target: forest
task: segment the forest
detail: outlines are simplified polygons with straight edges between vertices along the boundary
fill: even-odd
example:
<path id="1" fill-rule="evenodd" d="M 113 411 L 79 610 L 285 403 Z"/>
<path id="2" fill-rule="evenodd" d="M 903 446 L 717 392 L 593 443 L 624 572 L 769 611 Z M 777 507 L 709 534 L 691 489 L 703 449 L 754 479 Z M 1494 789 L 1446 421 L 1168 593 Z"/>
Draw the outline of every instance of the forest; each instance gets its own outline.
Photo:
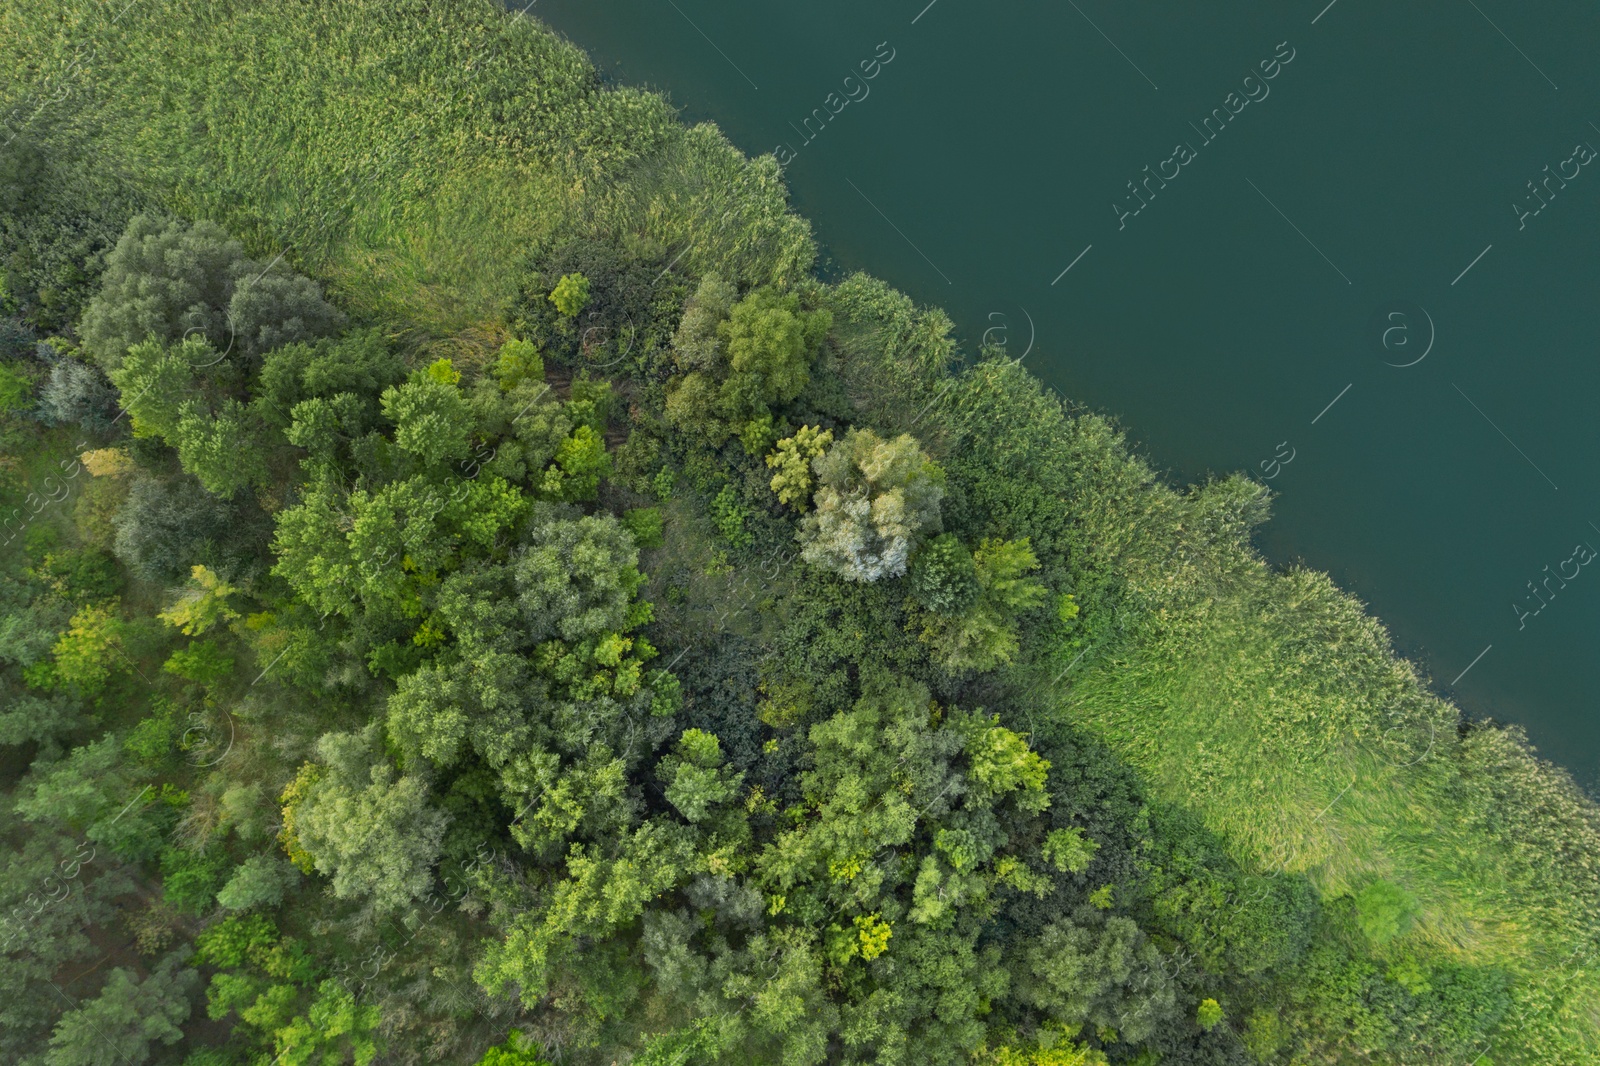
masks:
<path id="1" fill-rule="evenodd" d="M 485 0 L 141 0 L 0 0 L 0 726 L 0 1058 L 28 1066 L 931 1064 L 1014 1066 L 1600 1063 L 1600 808 L 1513 727 L 1464 718 L 1326 574 L 1269 566 L 1250 541 L 1271 508 L 1265 488 L 1241 476 L 1170 485 L 1107 418 L 1048 391 L 1002 349 L 961 350 L 950 319 L 867 275 L 828 276 L 773 157 L 745 158 L 711 125 L 684 126 L 662 95 L 603 82 L 583 54 L 531 18 Z"/>

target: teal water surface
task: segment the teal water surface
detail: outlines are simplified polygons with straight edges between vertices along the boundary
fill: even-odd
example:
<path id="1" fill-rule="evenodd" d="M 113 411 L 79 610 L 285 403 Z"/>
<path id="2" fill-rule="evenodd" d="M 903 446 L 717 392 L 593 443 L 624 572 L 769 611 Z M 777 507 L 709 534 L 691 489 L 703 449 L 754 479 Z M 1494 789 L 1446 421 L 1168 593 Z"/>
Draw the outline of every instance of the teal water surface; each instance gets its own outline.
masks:
<path id="1" fill-rule="evenodd" d="M 1150 459 L 1182 481 L 1243 469 L 1275 490 L 1274 517 L 1258 541 L 1272 560 L 1326 569 L 1386 622 L 1399 644 L 1467 713 L 1525 725 L 1538 748 L 1592 787 L 1600 778 L 1600 567 L 1600 476 L 1597 459 L 1600 190 L 1600 11 L 1576 0 L 1430 0 L 1398 6 L 1361 0 L 1196 5 L 1134 0 L 1027 0 L 1001 5 L 959 0 L 782 4 L 753 0 L 538 0 L 529 10 L 583 46 L 610 77 L 665 90 L 690 121 L 713 120 L 746 152 L 777 154 L 799 209 L 840 268 L 866 270 L 954 316 L 970 350 L 982 338 L 1004 346 L 1065 395 L 1117 416 Z"/>

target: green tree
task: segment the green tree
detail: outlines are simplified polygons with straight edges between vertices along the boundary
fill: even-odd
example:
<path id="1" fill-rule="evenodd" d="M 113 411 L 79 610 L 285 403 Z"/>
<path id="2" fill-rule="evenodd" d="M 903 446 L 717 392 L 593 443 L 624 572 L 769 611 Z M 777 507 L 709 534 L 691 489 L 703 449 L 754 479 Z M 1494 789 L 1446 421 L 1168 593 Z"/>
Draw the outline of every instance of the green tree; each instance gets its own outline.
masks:
<path id="1" fill-rule="evenodd" d="M 1051 831 L 1046 838 L 1042 851 L 1043 857 L 1060 872 L 1084 873 L 1100 846 L 1098 842 L 1084 837 L 1080 828 Z"/>
<path id="2" fill-rule="evenodd" d="M 598 493 L 599 482 L 612 474 L 612 460 L 605 447 L 604 437 L 590 425 L 578 425 L 567 438 L 561 441 L 556 450 L 554 465 L 547 469 L 539 485 L 540 492 L 550 499 L 574 502 L 594 499 Z"/>
<path id="3" fill-rule="evenodd" d="M 812 426 L 802 426 L 793 436 L 778 441 L 774 451 L 766 457 L 766 465 L 776 471 L 769 484 L 781 503 L 803 509 L 810 498 L 814 482 L 812 475 L 812 463 L 833 441 L 833 432 Z"/>
<path id="4" fill-rule="evenodd" d="M 384 389 L 381 399 L 383 413 L 395 426 L 394 444 L 431 466 L 467 456 L 472 421 L 466 400 L 459 387 L 460 376 L 447 359 L 440 359 L 426 368 L 413 372 L 404 384 Z"/>
<path id="5" fill-rule="evenodd" d="M 770 416 L 770 407 L 793 401 L 806 387 L 814 358 L 831 326 L 831 314 L 825 310 L 803 311 L 798 295 L 762 288 L 733 303 L 733 289 L 714 276 L 705 279 L 687 307 L 674 341 L 674 362 L 683 373 L 669 385 L 665 411 L 668 422 L 718 445 L 733 432 Z"/>
<path id="6" fill-rule="evenodd" d="M 207 687 L 217 685 L 232 675 L 236 665 L 234 658 L 212 640 L 197 640 L 183 648 L 175 650 L 163 665 L 163 671 Z"/>
<path id="7" fill-rule="evenodd" d="M 120 603 L 114 599 L 103 604 L 83 606 L 73 615 L 67 632 L 58 639 L 52 651 L 55 661 L 55 675 L 61 681 L 88 695 L 99 694 L 114 674 L 126 668 L 127 661 L 121 650 L 126 625 L 119 616 Z"/>
<path id="8" fill-rule="evenodd" d="M 664 520 L 660 509 L 655 507 L 644 507 L 627 510 L 622 517 L 622 523 L 632 536 L 637 546 L 646 549 L 661 547 L 664 542 Z"/>
<path id="9" fill-rule="evenodd" d="M 226 883 L 216 896 L 218 904 L 229 911 L 243 911 L 257 907 L 274 908 L 282 901 L 285 890 L 296 875 L 279 856 L 272 854 L 256 854 L 236 867 Z"/>
<path id="10" fill-rule="evenodd" d="M 743 781 L 743 774 L 723 769 L 724 758 L 715 735 L 691 728 L 682 734 L 673 754 L 662 760 L 658 767 L 657 776 L 666 783 L 665 794 L 667 800 L 690 822 L 704 821 L 716 807 L 734 797 Z"/>
<path id="11" fill-rule="evenodd" d="M 213 223 L 203 220 L 191 226 L 177 219 L 164 221 L 145 214 L 133 218 L 107 261 L 99 292 L 89 303 L 79 330 L 86 351 L 106 370 L 116 370 L 128 348 L 152 336 L 159 341 L 173 341 L 191 332 L 225 347 L 228 337 L 226 310 L 234 283 L 248 263 L 242 246 Z"/>
<path id="12" fill-rule="evenodd" d="M 731 371 L 722 383 L 718 399 L 719 414 L 727 421 L 741 423 L 764 415 L 770 406 L 790 402 L 805 388 L 814 356 L 831 327 L 832 315 L 824 310 L 802 311 L 798 296 L 760 288 L 732 306 L 728 319 L 718 327 Z"/>
<path id="13" fill-rule="evenodd" d="M 218 359 L 205 337 L 189 336 L 177 344 L 151 339 L 138 341 L 125 349 L 108 376 L 119 392 L 122 405 L 130 414 L 134 436 L 162 438 L 170 443 L 175 437 L 186 406 L 202 399 L 204 379 L 199 368 L 212 366 Z"/>
<path id="14" fill-rule="evenodd" d="M 213 223 L 203 220 L 192 224 L 142 215 L 134 217 L 107 259 L 100 289 L 87 306 L 79 330 L 86 351 L 107 371 L 118 368 L 127 349 L 151 337 L 164 343 L 192 336 L 207 339 L 220 353 L 254 360 L 270 348 L 336 332 L 344 317 L 323 300 L 318 285 L 274 263 L 265 268 L 246 257 L 242 246 Z"/>
<path id="15" fill-rule="evenodd" d="M 241 616 L 228 603 L 228 597 L 236 595 L 239 591 L 206 566 L 197 564 L 192 567 L 189 582 L 168 607 L 159 613 L 158 618 L 189 636 L 200 636 L 218 624 L 229 622 Z"/>
<path id="16" fill-rule="evenodd" d="M 613 516 L 606 514 L 569 519 L 547 509 L 531 526 L 525 544 L 513 563 L 517 603 L 528 640 L 537 643 L 557 638 L 571 643 L 606 632 L 622 633 L 632 628 L 635 618 L 634 597 L 644 578 L 637 569 L 638 553 L 630 535 Z"/>
<path id="17" fill-rule="evenodd" d="M 589 301 L 590 291 L 589 279 L 583 273 L 569 273 L 559 279 L 549 296 L 550 301 L 564 317 L 573 318 L 580 314 Z"/>
<path id="18" fill-rule="evenodd" d="M 319 872 L 329 875 L 335 897 L 368 899 L 380 911 L 394 910 L 428 893 L 448 818 L 429 803 L 429 789 L 418 777 L 397 775 L 382 748 L 382 724 L 374 722 L 358 733 L 331 733 L 320 739 L 317 750 L 327 768 L 293 805 L 294 837 Z"/>
<path id="19" fill-rule="evenodd" d="M 64 1013 L 51 1036 L 49 1048 L 41 1058 L 45 1066 L 141 1066 L 152 1059 L 152 1044 L 174 1045 L 184 1036 L 180 1027 L 190 1014 L 189 996 L 198 982 L 198 974 L 183 967 L 180 957 L 168 956 L 142 981 L 129 968 L 113 968 L 98 996 Z"/>
<path id="20" fill-rule="evenodd" d="M 517 1030 L 513 1030 L 505 1042 L 487 1050 L 474 1066 L 554 1066 L 544 1058 L 537 1044 Z"/>
<path id="21" fill-rule="evenodd" d="M 208 413 L 197 404 L 186 404 L 168 441 L 176 449 L 183 469 L 194 475 L 207 490 L 222 499 L 229 499 L 255 485 L 263 484 L 269 479 L 265 451 L 269 443 L 267 434 L 252 411 L 236 400 L 229 399 L 222 401 L 214 414 Z"/>
<path id="22" fill-rule="evenodd" d="M 921 639 L 930 644 L 943 664 L 950 670 L 988 670 L 1015 659 L 1019 646 L 1016 619 L 1020 613 L 1042 606 L 1049 592 L 1041 583 L 1024 575 L 1040 566 L 1026 538 L 1010 541 L 987 538 L 970 557 L 970 579 L 959 594 L 922 595 L 924 603 L 965 601 L 965 605 L 948 611 L 930 610 L 923 618 Z M 938 557 L 930 561 L 930 568 L 913 574 L 913 588 L 920 590 L 934 580 L 932 570 L 935 566 L 945 573 L 960 573 L 959 562 Z M 952 549 L 940 549 L 941 555 L 946 551 L 959 558 Z"/>
<path id="23" fill-rule="evenodd" d="M 99 368 L 85 363 L 66 353 L 59 353 L 51 364 L 49 376 L 39 389 L 38 416 L 47 425 L 73 424 L 86 431 L 98 435 L 108 434 L 113 428 L 118 417 L 118 391 Z"/>
<path id="24" fill-rule="evenodd" d="M 1065 919 L 1050 923 L 1019 947 L 1014 990 L 1021 1001 L 1069 1024 L 1087 1024 L 1115 1029 L 1121 1040 L 1131 1044 L 1143 1043 L 1176 1014 L 1176 988 L 1162 965 L 1161 954 L 1132 920 L 1123 916 L 1096 917 L 1083 924 Z"/>
<path id="25" fill-rule="evenodd" d="M 158 437 L 177 450 L 183 469 L 197 477 L 207 490 L 224 499 L 268 478 L 264 452 L 270 443 L 268 431 L 251 408 L 223 392 L 231 375 L 217 371 L 220 356 L 203 337 L 191 336 L 172 346 L 152 339 L 132 345 L 110 375 L 131 417 L 135 437 Z"/>
<path id="26" fill-rule="evenodd" d="M 537 348 L 532 342 L 513 338 L 501 346 L 496 358 L 494 373 L 502 391 L 509 391 L 524 382 L 542 382 L 544 377 L 544 362 Z"/>
<path id="27" fill-rule="evenodd" d="M 211 495 L 192 476 L 136 478 L 114 520 L 114 553 L 137 576 L 148 581 L 175 582 L 189 575 L 193 564 L 199 561 L 215 569 L 245 572 L 261 566 L 265 535 L 262 525 L 264 518 L 252 501 L 243 507 L 230 506 Z"/>
<path id="28" fill-rule="evenodd" d="M 21 745 L 36 741 L 48 754 L 58 751 L 57 742 L 88 724 L 89 719 L 79 702 L 65 693 L 38 694 L 25 692 L 13 696 L 0 705 L 0 745 Z"/>
<path id="29" fill-rule="evenodd" d="M 352 330 L 338 338 L 284 345 L 267 352 L 253 391 L 252 407 L 263 421 L 287 430 L 296 406 L 312 399 L 332 404 L 342 420 L 341 427 L 351 438 L 360 436 L 377 424 L 377 398 L 387 388 L 403 381 L 407 375 L 379 329 Z"/>
<path id="30" fill-rule="evenodd" d="M 930 611 L 945 615 L 958 615 L 973 603 L 980 590 L 976 567 L 972 554 L 954 533 L 946 533 L 935 538 L 916 554 L 911 565 L 910 586 L 918 602 Z"/>
<path id="31" fill-rule="evenodd" d="M 688 300 L 673 339 L 672 356 L 677 369 L 684 374 L 697 373 L 719 379 L 727 374 L 728 364 L 718 327 L 728 316 L 738 297 L 737 288 L 713 272 L 702 278 L 693 296 Z"/>

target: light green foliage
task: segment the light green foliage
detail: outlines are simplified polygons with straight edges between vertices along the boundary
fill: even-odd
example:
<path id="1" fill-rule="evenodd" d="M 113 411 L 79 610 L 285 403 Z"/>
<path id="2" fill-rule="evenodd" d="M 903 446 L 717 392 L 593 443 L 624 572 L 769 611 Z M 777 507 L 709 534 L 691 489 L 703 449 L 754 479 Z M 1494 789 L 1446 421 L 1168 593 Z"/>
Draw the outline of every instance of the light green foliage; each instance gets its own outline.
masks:
<path id="1" fill-rule="evenodd" d="M 186 405 L 168 442 L 176 448 L 183 469 L 194 475 L 206 489 L 221 498 L 229 499 L 252 486 L 267 481 L 268 475 L 263 449 L 266 442 L 250 411 L 236 400 L 225 399 L 212 415 L 195 405 Z"/>
<path id="2" fill-rule="evenodd" d="M 1030 749 L 1026 738 L 1000 725 L 998 714 L 985 719 L 980 713 L 957 719 L 958 726 L 966 735 L 966 750 L 970 760 L 973 779 L 990 793 L 999 794 L 1019 789 L 1032 797 L 1020 800 L 1041 810 L 1049 803 L 1044 786 L 1050 763 Z"/>
<path id="3" fill-rule="evenodd" d="M 196 962 L 223 968 L 239 968 L 248 961 L 260 965 L 270 956 L 271 950 L 278 941 L 280 935 L 271 919 L 261 914 L 246 916 L 230 916 L 204 930 L 196 938 Z"/>
<path id="4" fill-rule="evenodd" d="M 320 982 L 307 1012 L 287 1019 L 287 1024 L 272 1025 L 275 1050 L 274 1062 L 289 1066 L 312 1066 L 316 1064 L 349 1062 L 356 1066 L 367 1066 L 375 1060 L 381 1048 L 378 1032 L 381 1015 L 377 1004 L 358 1004 L 353 995 L 332 979 Z"/>
<path id="5" fill-rule="evenodd" d="M 622 521 L 639 547 L 647 549 L 660 547 L 663 543 L 664 520 L 659 507 L 632 508 L 623 514 Z"/>
<path id="6" fill-rule="evenodd" d="M 582 311 L 589 301 L 590 285 L 588 278 L 581 273 L 571 273 L 560 278 L 549 296 L 549 300 L 564 317 L 575 318 Z"/>
<path id="7" fill-rule="evenodd" d="M 670 468 L 664 467 L 652 478 L 651 489 L 659 500 L 665 501 L 671 499 L 675 478 L 674 472 Z"/>
<path id="8" fill-rule="evenodd" d="M 223 881 L 228 865 L 227 856 L 218 849 L 210 848 L 195 850 L 169 845 L 162 850 L 161 865 L 164 900 L 181 912 L 198 915 L 209 910 Z"/>
<path id="9" fill-rule="evenodd" d="M 713 446 L 719 445 L 730 435 L 731 429 L 726 422 L 716 416 L 717 393 L 715 383 L 708 375 L 695 371 L 670 384 L 664 411 L 668 423 L 682 432 L 700 437 Z"/>
<path id="10" fill-rule="evenodd" d="M 544 362 L 535 344 L 527 340 L 513 339 L 502 345 L 496 358 L 494 374 L 502 390 L 507 391 L 526 381 L 542 382 L 544 375 Z"/>
<path id="11" fill-rule="evenodd" d="M 395 425 L 395 445 L 419 458 L 422 463 L 432 465 L 459 459 L 468 454 L 468 436 L 471 430 L 471 418 L 466 401 L 458 385 L 459 375 L 447 360 L 441 359 L 427 367 L 413 372 L 404 384 L 385 389 L 381 396 L 382 413 Z"/>
<path id="12" fill-rule="evenodd" d="M 1270 1061 L 1290 1040 L 1288 1027 L 1275 1011 L 1259 1008 L 1252 1012 L 1247 1020 L 1241 1040 L 1248 1051 L 1260 1061 Z"/>
<path id="13" fill-rule="evenodd" d="M 111 970 L 99 995 L 64 1013 L 51 1035 L 49 1048 L 41 1057 L 42 1066 L 140 1066 L 152 1059 L 152 1044 L 174 1045 L 184 1036 L 180 1026 L 190 1015 L 188 996 L 199 980 L 196 972 L 182 967 L 180 958 L 168 956 L 142 981 L 133 970 L 121 967 Z"/>
<path id="14" fill-rule="evenodd" d="M 118 356 L 118 365 L 108 373 L 119 392 L 122 405 L 129 415 L 135 435 L 173 440 L 186 405 L 195 402 L 202 394 L 202 368 L 213 368 L 219 357 L 204 338 L 190 335 L 175 345 L 152 339 L 138 342 Z"/>
<path id="15" fill-rule="evenodd" d="M 656 773 L 666 784 L 665 794 L 668 801 L 690 822 L 704 821 L 717 806 L 723 804 L 735 795 L 743 779 L 743 774 L 723 770 L 723 756 L 716 736 L 697 729 L 684 731 L 677 744 L 674 754 L 662 760 Z"/>
<path id="16" fill-rule="evenodd" d="M 267 818 L 272 812 L 272 808 L 263 788 L 257 784 L 236 784 L 226 786 L 218 800 L 225 824 L 233 829 L 242 840 L 249 842 L 264 838 L 267 828 Z"/>
<path id="17" fill-rule="evenodd" d="M 1208 998 L 1201 1001 L 1197 1009 L 1196 1021 L 1201 1029 L 1208 1032 L 1215 1028 L 1223 1020 L 1224 1012 L 1216 999 Z"/>
<path id="18" fill-rule="evenodd" d="M 228 605 L 228 599 L 239 591 L 209 568 L 201 564 L 194 564 L 189 581 L 172 603 L 157 615 L 160 619 L 189 636 L 199 636 L 219 624 L 240 618 L 239 612 Z"/>
<path id="19" fill-rule="evenodd" d="M 714 524 L 721 535 L 736 548 L 746 546 L 753 536 L 744 527 L 750 513 L 739 500 L 736 491 L 731 484 L 723 487 L 711 502 L 710 509 Z"/>
<path id="20" fill-rule="evenodd" d="M 814 497 L 815 509 L 801 521 L 802 557 L 809 563 L 832 571 L 850 581 L 871 582 L 905 573 L 910 552 L 925 531 L 938 525 L 940 503 L 944 494 L 944 473 L 908 434 L 886 442 L 868 429 L 853 429 L 812 463 L 819 486 Z"/>
<path id="21" fill-rule="evenodd" d="M 1372 881 L 1356 894 L 1355 901 L 1359 925 L 1364 933 L 1375 943 L 1383 944 L 1407 932 L 1419 908 L 1416 898 L 1402 887 L 1380 878 Z"/>
<path id="22" fill-rule="evenodd" d="M 489 1048 L 474 1066 L 553 1066 L 550 1062 L 544 1058 L 537 1044 L 530 1038 L 526 1037 L 518 1030 L 513 1030 L 504 1043 Z"/>
<path id="23" fill-rule="evenodd" d="M 272 854 L 256 854 L 234 869 L 226 884 L 217 893 L 216 898 L 219 905 L 230 911 L 243 911 L 257 907 L 274 908 L 282 901 L 285 889 L 296 875 L 279 856 Z"/>
<path id="24" fill-rule="evenodd" d="M 1046 598 L 1046 590 L 1036 581 L 1022 576 L 1040 565 L 1026 538 L 1009 541 L 987 537 L 973 554 L 978 580 L 985 599 L 1008 611 L 1017 612 L 1038 607 Z"/>
<path id="25" fill-rule="evenodd" d="M 52 649 L 56 679 L 88 695 L 94 695 L 103 690 L 113 674 L 126 669 L 127 659 L 120 650 L 126 626 L 121 618 L 119 601 L 114 599 L 102 604 L 84 606 L 73 614 L 67 631 L 56 642 Z"/>
<path id="26" fill-rule="evenodd" d="M 578 425 L 567 438 L 561 441 L 556 450 L 555 465 L 547 469 L 539 487 L 541 492 L 550 498 L 572 502 L 595 499 L 600 481 L 612 474 L 612 463 L 602 435 L 590 425 Z"/>
<path id="27" fill-rule="evenodd" d="M 199 640 L 174 651 L 163 665 L 164 671 L 204 686 L 217 685 L 233 673 L 235 666 L 235 659 L 212 640 Z"/>
<path id="28" fill-rule="evenodd" d="M 492 837 L 518 854 L 475 875 L 470 918 L 441 915 L 409 942 L 357 900 L 323 907 L 320 878 L 291 900 L 296 925 L 328 930 L 319 957 L 385 944 L 376 987 L 398 1060 L 470 1061 L 484 1032 L 447 994 L 466 959 L 520 985 L 540 1027 L 571 1061 L 1072 1065 L 1113 1061 L 1134 1064 L 1253 1056 L 1265 1062 L 1582 1063 L 1595 1058 L 1595 979 L 1573 953 L 1600 929 L 1594 804 L 1506 730 L 1458 724 L 1358 606 L 1318 575 L 1266 568 L 1247 543 L 1264 498 L 1240 478 L 1175 492 L 1129 452 L 1107 421 L 1069 410 L 1010 359 L 981 360 L 954 375 L 950 319 L 860 275 L 833 286 L 807 277 L 812 245 L 771 158 L 747 162 L 708 124 L 682 129 L 661 97 L 605 88 L 581 56 L 535 22 L 481 3 L 135 4 L 110 27 L 46 0 L 12 0 L 0 52 L 16 91 L 74 70 L 72 105 L 0 151 L 3 302 L 66 326 L 100 252 L 138 198 L 226 221 L 266 255 L 288 247 L 376 326 L 367 355 L 333 358 L 343 341 L 273 347 L 272 333 L 239 326 L 299 297 L 274 274 L 234 274 L 243 252 L 197 227 L 156 225 L 113 258 L 91 335 L 109 366 L 153 331 L 164 355 L 194 328 L 196 368 L 137 417 L 238 508 L 218 509 L 192 478 L 130 477 L 120 552 L 139 578 L 168 584 L 237 545 L 254 503 L 289 506 L 286 587 L 222 570 L 264 603 L 254 647 L 245 757 L 128 810 L 146 782 L 118 763 L 119 737 L 42 757 L 15 793 L 25 824 L 6 823 L 5 909 L 20 907 L 79 840 L 46 836 L 67 823 L 149 860 L 169 835 L 270 834 L 253 781 L 282 782 L 294 753 L 383 713 L 390 683 L 418 709 L 390 734 L 401 776 L 453 817 L 440 855 Z M 803 367 L 784 338 L 812 307 L 832 311 L 836 366 L 805 389 L 806 415 L 918 435 L 949 469 L 952 524 L 986 560 L 995 612 L 975 626 L 966 663 L 1011 660 L 1016 670 L 973 683 L 1056 764 L 1038 791 L 1027 743 L 913 693 L 885 698 L 873 675 L 887 663 L 924 678 L 960 659 L 916 638 L 929 613 L 965 616 L 928 587 L 837 583 L 813 572 L 705 629 L 696 590 L 653 631 L 634 596 L 563 633 L 566 587 L 538 572 L 529 615 L 522 614 L 523 499 L 556 464 L 551 496 L 578 499 L 557 452 L 581 425 L 604 437 L 604 405 L 577 385 L 561 405 L 525 365 L 485 375 L 467 388 L 467 460 L 435 463 L 393 442 L 376 397 L 402 378 L 381 336 L 479 368 L 534 255 L 596 232 L 618 261 L 574 314 L 632 314 L 638 340 L 621 393 L 661 448 L 627 474 L 678 463 L 700 492 L 752 473 L 723 442 L 753 446 Z M 230 1054 L 286 1064 L 373 1058 L 376 1008 L 255 959 L 218 979 Z M 45 978 L 88 972 L 69 992 L 93 1000 L 100 944 L 163 935 L 156 912 L 75 911 L 78 895 L 31 916 L 28 948 L 0 966 L 0 1060 L 33 1062 L 63 1006 Z M 679 776 L 680 709 L 719 741 L 716 774 L 746 772 L 744 786 L 691 823 L 663 793 Z M 57 714 L 13 699 L 14 668 L 35 667 L 85 598 L 18 616 L 4 640 L 6 715 Z M 298 486 L 229 478 L 253 427 L 232 403 L 310 452 Z M 1404 940 L 1377 900 L 1317 902 L 1315 885 L 1365 885 L 1375 869 L 1427 901 Z M 45 417 L 111 428 L 95 377 L 57 365 Z M 291 786 L 288 837 L 326 778 L 356 797 L 373 785 L 323 768 Z M 1242 1019 L 1242 1052 L 1189 1006 L 1211 989 Z M 177 722 L 130 685 L 106 723 Z M 1176 846 L 1167 811 L 1193 812 L 1216 852 Z M 757 728 L 753 685 L 808 695 Z M 651 671 L 648 635 L 685 654 L 683 681 Z M 382 841 L 394 812 L 376 802 L 347 816 Z M 664 354 L 679 285 L 704 279 Z M 106 865 L 77 882 L 127 900 Z M 594 570 L 636 570 L 603 544 Z M 701 547 L 676 536 L 662 567 Z M 62 737 L 76 712 L 53 692 Z M 252 388 L 250 348 L 271 354 Z M 588 582 L 577 550 L 556 561 Z M 83 205 L 26 218 L 32 203 Z M 986 550 L 986 534 L 1034 553 Z M 140 661 L 160 689 L 185 689 Z M 521 301 L 550 307 L 544 282 Z"/>
<path id="29" fill-rule="evenodd" d="M 1054 1042 L 1048 1047 L 1021 1048 L 1012 1046 L 1001 1046 L 993 1049 L 983 1048 L 975 1057 L 976 1066 L 1108 1066 L 1109 1061 L 1102 1051 L 1084 1044 L 1072 1042 L 1069 1037 L 1076 1035 L 1077 1027 L 1068 1027 L 1064 1037 L 1057 1033 L 1040 1034 L 1041 1041 L 1054 1037 Z M 1142 1058 L 1134 1061 L 1135 1066 L 1147 1066 L 1146 1061 Z"/>
<path id="30" fill-rule="evenodd" d="M 0 363 L 0 414 L 10 414 L 22 411 L 32 404 L 32 383 L 19 370 L 8 364 Z"/>
<path id="31" fill-rule="evenodd" d="M 745 454 L 753 457 L 762 455 L 772 448 L 779 432 L 775 426 L 771 412 L 766 412 L 745 422 L 738 430 L 738 437 Z"/>
<path id="32" fill-rule="evenodd" d="M 755 291 L 731 307 L 728 319 L 717 327 L 730 368 L 719 395 L 719 413 L 731 421 L 759 418 L 769 406 L 792 401 L 806 385 L 813 356 L 831 326 L 831 315 L 825 311 L 802 312 L 798 296 L 763 289 Z"/>
<path id="33" fill-rule="evenodd" d="M 367 898 L 378 910 L 393 910 L 427 893 L 448 817 L 430 804 L 428 789 L 419 778 L 397 775 L 381 748 L 381 725 L 375 723 L 359 733 L 327 734 L 317 745 L 327 773 L 313 783 L 295 807 L 295 838 L 321 873 L 331 876 L 331 888 L 338 898 Z"/>
<path id="34" fill-rule="evenodd" d="M 1084 837 L 1081 828 L 1051 831 L 1046 838 L 1042 851 L 1044 858 L 1058 870 L 1064 872 L 1081 873 L 1086 869 L 1101 846 L 1095 841 Z"/>
<path id="35" fill-rule="evenodd" d="M 545 994 L 554 971 L 576 947 L 579 938 L 600 938 L 636 921 L 651 901 L 681 881 L 693 868 L 695 845 L 687 829 L 653 821 L 635 831 L 618 833 L 607 846 L 574 844 L 566 857 L 566 877 L 556 884 L 544 913 L 525 912 L 512 919 L 503 943 L 491 944 L 477 971 L 478 980 L 494 991 L 516 982 L 524 1003 L 533 1004 Z"/>
<path id="36" fill-rule="evenodd" d="M 232 369 L 202 336 L 188 336 L 174 346 L 152 339 L 131 346 L 110 374 L 132 419 L 134 436 L 159 437 L 177 450 L 182 468 L 195 475 L 208 490 L 225 499 L 268 478 L 263 450 L 267 443 L 267 432 L 254 412 L 228 393 Z"/>
<path id="37" fill-rule="evenodd" d="M 774 451 L 766 457 L 766 465 L 776 471 L 769 484 L 782 504 L 803 509 L 809 501 L 813 485 L 812 461 L 824 452 L 833 441 L 832 431 L 813 426 L 803 426 L 792 436 L 779 441 Z"/>

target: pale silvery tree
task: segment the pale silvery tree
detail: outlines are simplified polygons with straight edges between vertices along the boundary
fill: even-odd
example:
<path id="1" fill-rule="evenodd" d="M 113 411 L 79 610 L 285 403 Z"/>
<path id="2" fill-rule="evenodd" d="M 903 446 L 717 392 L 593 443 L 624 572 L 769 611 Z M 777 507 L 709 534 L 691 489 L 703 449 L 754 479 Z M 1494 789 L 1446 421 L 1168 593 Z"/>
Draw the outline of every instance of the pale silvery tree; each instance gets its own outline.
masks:
<path id="1" fill-rule="evenodd" d="M 944 471 L 924 454 L 916 440 L 908 434 L 885 441 L 870 430 L 855 429 L 813 461 L 818 487 L 813 499 L 814 510 L 803 518 L 799 537 L 803 544 L 802 559 L 853 581 L 871 582 L 904 574 L 913 548 L 925 533 L 937 530 L 944 487 Z"/>

